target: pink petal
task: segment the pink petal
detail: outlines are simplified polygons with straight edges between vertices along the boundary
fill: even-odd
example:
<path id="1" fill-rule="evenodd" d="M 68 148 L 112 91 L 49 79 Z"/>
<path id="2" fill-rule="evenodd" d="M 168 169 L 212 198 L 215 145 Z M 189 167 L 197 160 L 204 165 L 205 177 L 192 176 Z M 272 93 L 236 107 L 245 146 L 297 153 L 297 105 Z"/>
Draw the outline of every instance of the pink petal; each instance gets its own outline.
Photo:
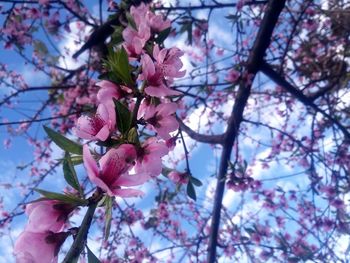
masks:
<path id="1" fill-rule="evenodd" d="M 171 89 L 164 86 L 150 86 L 145 89 L 145 93 L 151 96 L 157 97 L 172 96 L 182 95 L 182 93 Z"/>
<path id="2" fill-rule="evenodd" d="M 137 170 L 141 169 L 140 170 L 140 172 L 145 172 L 149 174 L 152 177 L 158 176 L 161 173 L 162 169 L 162 161 L 160 157 L 148 156 L 141 164 L 141 165 Z"/>
<path id="3" fill-rule="evenodd" d="M 166 155 L 169 151 L 168 147 L 162 142 L 158 142 L 156 138 L 149 138 L 146 142 L 146 146 L 145 146 L 148 152 L 150 152 L 150 155 L 154 156 L 158 156 L 161 157 Z"/>
<path id="4" fill-rule="evenodd" d="M 144 194 L 145 193 L 140 190 L 134 189 L 116 189 L 112 191 L 115 196 L 126 197 L 142 197 Z"/>
<path id="5" fill-rule="evenodd" d="M 172 114 L 175 113 L 178 108 L 178 106 L 177 104 L 173 102 L 174 103 L 163 103 L 157 106 L 156 112 L 157 111 L 159 115 L 163 116 L 167 116 Z"/>
<path id="6" fill-rule="evenodd" d="M 153 57 L 158 61 L 157 57 L 158 57 L 160 49 L 159 51 L 159 47 L 158 44 L 156 44 L 153 49 Z"/>
<path id="7" fill-rule="evenodd" d="M 90 180 L 97 177 L 99 174 L 99 170 L 96 162 L 93 158 L 90 152 L 88 145 L 85 144 L 83 147 L 83 159 L 84 165 L 90 179 Z"/>
<path id="8" fill-rule="evenodd" d="M 14 253 L 16 257 L 16 262 L 19 263 L 56 263 L 58 258 L 54 256 L 55 252 L 56 244 L 48 244 L 45 239 L 48 234 L 44 232 L 45 233 L 36 233 L 25 231 L 20 234 L 20 235 L 17 239 L 14 249 Z"/>
<path id="9" fill-rule="evenodd" d="M 54 208 L 54 205 L 58 202 L 50 200 L 42 201 L 34 203 L 28 205 L 29 207 L 28 210 L 31 212 L 27 215 L 29 216 L 28 224 L 26 227 L 26 231 L 33 232 L 43 232 L 47 231 L 58 232 L 64 227 L 65 222 L 64 218 L 59 218 L 63 216 L 64 211 L 60 211 Z M 30 206 L 34 206 L 32 209 Z M 27 212 L 27 208 L 26 211 Z"/>
<path id="10" fill-rule="evenodd" d="M 75 132 L 77 136 L 83 139 L 87 139 L 90 140 L 94 138 L 94 132 L 95 132 L 91 124 L 91 117 L 84 115 L 83 115 L 79 117 L 77 121 Z"/>
<path id="11" fill-rule="evenodd" d="M 105 80 L 103 80 L 99 82 L 94 85 L 101 87 L 100 88 L 97 94 L 97 98 L 100 103 L 103 103 L 109 100 L 112 100 L 112 98 L 118 99 L 120 98 L 119 87 L 115 84 L 112 82 Z"/>
<path id="12" fill-rule="evenodd" d="M 110 189 L 106 183 L 100 178 L 99 177 L 100 173 L 95 160 L 93 158 L 87 145 L 83 145 L 83 158 L 85 169 L 87 170 L 88 176 L 91 182 L 105 191 L 108 195 L 112 196 L 113 195 Z"/>
<path id="13" fill-rule="evenodd" d="M 100 119 L 105 123 L 110 125 L 109 126 L 110 131 L 114 131 L 115 127 L 116 120 L 116 116 L 114 102 L 111 100 L 107 101 L 105 102 L 107 103 L 101 104 L 100 103 L 97 109 L 96 116 L 101 118 Z"/>
<path id="14" fill-rule="evenodd" d="M 144 79 L 148 79 L 154 75 L 155 73 L 155 67 L 153 62 L 151 58 L 148 54 L 144 54 L 141 59 L 142 65 L 142 73 L 144 77 Z"/>
<path id="15" fill-rule="evenodd" d="M 109 136 L 110 132 L 108 125 L 104 125 L 102 129 L 97 133 L 95 137 L 101 141 L 105 141 Z"/>
<path id="16" fill-rule="evenodd" d="M 137 34 L 135 30 L 131 29 L 130 27 L 126 27 L 123 31 L 122 34 L 123 38 L 127 43 L 131 43 L 133 39 L 136 35 Z"/>
<path id="17" fill-rule="evenodd" d="M 159 122 L 162 128 L 164 127 L 166 129 L 170 132 L 172 132 L 178 129 L 179 128 L 179 124 L 175 117 L 171 116 L 166 116 L 168 117 L 164 118 L 160 121 Z"/>
<path id="18" fill-rule="evenodd" d="M 145 109 L 144 117 L 146 120 L 153 117 L 156 114 L 157 108 L 153 105 L 152 104 L 148 106 L 147 109 L 146 111 Z"/>
<path id="19" fill-rule="evenodd" d="M 115 185 L 120 186 L 135 186 L 143 184 L 145 182 L 150 179 L 148 175 L 143 173 L 139 173 L 134 175 L 131 175 L 127 173 L 120 176 L 115 183 Z"/>

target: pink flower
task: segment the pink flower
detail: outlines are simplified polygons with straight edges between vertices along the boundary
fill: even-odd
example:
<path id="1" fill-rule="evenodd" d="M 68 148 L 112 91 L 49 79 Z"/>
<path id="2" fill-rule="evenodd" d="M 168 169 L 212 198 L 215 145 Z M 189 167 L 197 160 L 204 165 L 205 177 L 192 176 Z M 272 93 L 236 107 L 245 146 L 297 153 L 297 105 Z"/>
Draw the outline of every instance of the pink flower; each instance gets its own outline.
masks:
<path id="1" fill-rule="evenodd" d="M 156 138 L 152 137 L 146 140 L 142 146 L 142 149 L 138 153 L 138 159 L 136 164 L 135 169 L 137 173 L 146 173 L 150 176 L 157 176 L 161 173 L 162 169 L 162 157 L 168 154 L 168 149 L 164 142 L 158 141 Z"/>
<path id="2" fill-rule="evenodd" d="M 237 71 L 232 69 L 228 72 L 228 74 L 225 79 L 228 82 L 234 83 L 239 79 L 240 75 L 241 74 Z"/>
<path id="3" fill-rule="evenodd" d="M 121 186 L 127 186 L 125 187 L 140 185 L 149 179 L 149 177 L 142 173 L 130 176 L 129 171 L 135 163 L 136 153 L 134 146 L 130 144 L 123 144 L 116 149 L 114 148 L 110 150 L 104 155 L 103 155 L 99 161 L 99 167 L 93 158 L 87 145 L 84 145 L 83 150 L 83 155 L 84 165 L 87 171 L 90 180 L 96 185 L 106 192 L 110 196 L 116 196 L 127 197 L 143 195 L 143 192 L 135 189 L 122 189 Z"/>
<path id="4" fill-rule="evenodd" d="M 133 57 L 140 55 L 144 46 L 149 39 L 151 35 L 151 31 L 149 26 L 146 20 L 146 14 L 148 10 L 148 6 L 142 4 L 138 7 L 132 6 L 130 10 L 131 16 L 132 16 L 136 26 L 136 29 L 129 26 L 125 28 L 122 33 L 124 41 L 125 41 L 124 46 L 129 55 Z"/>
<path id="5" fill-rule="evenodd" d="M 154 14 L 153 12 L 149 10 L 149 6 L 144 4 L 145 3 L 141 3 L 138 7 L 132 6 L 130 9 L 130 13 L 133 18 L 135 23 L 138 27 L 142 24 L 146 24 L 151 27 L 153 31 L 158 32 L 160 32 L 165 29 L 170 27 L 172 22 L 168 19 L 164 20 L 164 19 L 163 15 L 159 14 L 159 15 Z"/>
<path id="6" fill-rule="evenodd" d="M 156 63 L 156 67 L 160 69 L 164 77 L 177 78 L 183 77 L 186 73 L 186 70 L 180 71 L 183 66 L 183 64 L 180 59 L 180 57 L 184 54 L 180 49 L 176 48 L 171 48 L 169 49 L 165 48 L 161 50 L 160 50 L 158 45 L 155 45 L 153 51 L 153 56 L 156 60 L 157 64 Z"/>
<path id="7" fill-rule="evenodd" d="M 174 115 L 178 107 L 176 103 L 162 103 L 155 107 L 155 106 L 151 105 L 145 112 L 144 119 L 155 129 L 159 136 L 165 140 L 172 138 L 169 133 L 174 131 L 179 128 L 179 124 Z"/>
<path id="8" fill-rule="evenodd" d="M 164 18 L 162 14 L 157 15 L 150 11 L 147 14 L 147 18 L 149 25 L 153 31 L 158 32 L 160 32 L 170 27 L 171 27 L 171 21 L 168 19 L 164 20 Z"/>
<path id="9" fill-rule="evenodd" d="M 95 84 L 96 86 L 100 87 L 100 88 L 97 94 L 97 98 L 98 102 L 104 104 L 112 102 L 113 104 L 113 98 L 117 100 L 121 98 L 126 94 L 128 94 L 133 93 L 131 89 L 125 86 L 120 86 L 110 81 L 104 80 L 101 81 Z"/>
<path id="10" fill-rule="evenodd" d="M 149 6 L 144 4 L 145 3 L 141 3 L 140 5 L 136 7 L 137 6 L 131 6 L 130 11 L 131 16 L 132 16 L 135 23 L 138 26 L 143 23 L 145 23 L 146 14 L 147 14 L 149 10 Z"/>
<path id="11" fill-rule="evenodd" d="M 182 93 L 171 89 L 166 86 L 165 83 L 164 77 L 159 67 L 156 68 L 151 58 L 148 54 L 145 54 L 141 56 L 142 72 L 140 75 L 140 79 L 143 80 L 147 80 L 147 86 L 145 89 L 145 93 L 151 96 L 158 97 L 170 96 L 177 95 L 181 95 Z"/>
<path id="12" fill-rule="evenodd" d="M 54 233 L 49 231 L 41 233 L 36 233 L 27 231 L 23 231 L 20 235 L 17 240 L 14 247 L 14 253 L 16 257 L 16 263 L 54 263 L 58 262 L 57 255 L 61 246 L 67 237 L 67 233 Z"/>
<path id="13" fill-rule="evenodd" d="M 172 180 L 174 183 L 179 184 L 187 184 L 188 182 L 188 174 L 186 173 L 181 173 L 177 171 L 171 171 L 168 176 L 170 180 Z"/>
<path id="14" fill-rule="evenodd" d="M 66 221 L 70 213 L 73 211 L 74 207 L 68 204 L 63 203 L 55 200 L 44 200 L 29 204 L 26 208 L 26 214 L 28 215 L 29 219 L 28 225 L 26 227 L 26 231 L 38 233 L 47 231 L 58 232 L 63 230 Z"/>
<path id="15" fill-rule="evenodd" d="M 96 114 L 93 116 L 82 115 L 77 121 L 75 132 L 78 137 L 89 140 L 96 139 L 104 141 L 108 138 L 109 134 L 115 130 L 116 119 L 114 107 L 110 104 L 104 105 L 106 104 L 99 104 Z"/>
<path id="16" fill-rule="evenodd" d="M 97 86 L 101 88 L 98 90 L 97 97 L 98 102 L 103 104 L 106 102 L 112 101 L 113 103 L 113 98 L 117 99 L 121 98 L 121 88 L 112 82 L 105 80 L 103 80 L 95 84 Z"/>

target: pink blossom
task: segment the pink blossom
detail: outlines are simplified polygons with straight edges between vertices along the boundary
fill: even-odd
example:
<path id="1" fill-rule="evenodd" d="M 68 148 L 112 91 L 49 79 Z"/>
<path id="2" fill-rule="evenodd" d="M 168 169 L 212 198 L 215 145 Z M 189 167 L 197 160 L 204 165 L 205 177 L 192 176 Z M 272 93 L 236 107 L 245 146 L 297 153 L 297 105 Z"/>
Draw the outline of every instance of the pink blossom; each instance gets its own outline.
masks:
<path id="1" fill-rule="evenodd" d="M 228 74 L 225 79 L 228 82 L 234 83 L 239 79 L 240 75 L 241 74 L 237 71 L 233 69 L 231 69 L 228 73 Z"/>
<path id="2" fill-rule="evenodd" d="M 187 184 L 188 182 L 188 174 L 186 173 L 181 173 L 177 171 L 171 171 L 168 176 L 170 180 L 172 180 L 174 183 L 179 184 Z"/>
<path id="3" fill-rule="evenodd" d="M 36 233 L 27 231 L 23 231 L 20 235 L 16 241 L 14 248 L 14 253 L 16 257 L 16 263 L 54 263 L 58 262 L 57 255 L 60 248 L 67 236 L 67 233 L 54 233 L 49 231 L 41 233 Z"/>
<path id="4" fill-rule="evenodd" d="M 101 81 L 96 83 L 95 85 L 99 87 L 101 87 L 100 88 L 97 94 L 97 98 L 98 102 L 104 104 L 112 102 L 113 104 L 113 98 L 118 100 L 118 99 L 122 98 L 125 94 L 129 94 L 133 92 L 132 91 L 131 89 L 125 86 L 120 86 L 110 81 L 104 80 Z"/>
<path id="5" fill-rule="evenodd" d="M 70 205 L 54 200 L 42 200 L 44 201 L 35 202 L 27 205 L 26 210 L 26 214 L 28 215 L 29 219 L 28 225 L 26 227 L 26 231 L 33 232 L 37 232 L 35 233 L 48 231 L 57 232 L 63 230 L 64 226 L 69 214 L 75 209 Z"/>
<path id="6" fill-rule="evenodd" d="M 174 131 L 178 129 L 180 127 L 179 126 L 178 122 L 175 117 L 174 114 L 177 109 L 177 104 L 175 103 L 163 103 L 156 106 L 151 105 L 145 113 L 144 119 L 155 129 L 159 136 L 165 140 L 167 140 L 171 138 L 171 137 L 169 133 Z"/>
<path id="7" fill-rule="evenodd" d="M 171 27 L 171 21 L 168 19 L 164 20 L 164 18 L 162 14 L 157 15 L 150 11 L 147 14 L 147 18 L 149 25 L 153 31 L 158 32 L 160 32 L 170 27 Z"/>
<path id="8" fill-rule="evenodd" d="M 164 142 L 158 141 L 155 137 L 151 137 L 144 143 L 138 153 L 138 159 L 136 164 L 135 169 L 137 173 L 146 173 L 150 176 L 157 176 L 161 173 L 162 169 L 162 157 L 168 154 L 168 149 Z"/>
<path id="9" fill-rule="evenodd" d="M 329 203 L 334 207 L 339 209 L 343 209 L 345 205 L 344 204 L 343 200 L 342 200 L 338 198 L 337 198 L 333 200 Z"/>
<path id="10" fill-rule="evenodd" d="M 103 80 L 101 81 L 96 83 L 95 85 L 99 87 L 101 87 L 100 88 L 97 94 L 97 99 L 99 103 L 103 103 L 111 101 L 113 101 L 113 98 L 117 99 L 121 98 L 121 91 L 120 87 L 113 83 L 113 82 L 105 80 Z"/>
<path id="11" fill-rule="evenodd" d="M 103 104 L 99 104 L 96 114 L 93 116 L 82 115 L 77 121 L 75 132 L 78 137 L 89 140 L 96 139 L 104 141 L 108 138 L 109 134 L 115 130 L 116 118 L 115 113 L 114 106 L 107 104 L 108 105 Z"/>
<path id="12" fill-rule="evenodd" d="M 182 93 L 171 89 L 166 86 L 165 83 L 162 72 L 158 66 L 156 69 L 156 67 L 150 56 L 148 54 L 144 54 L 141 58 L 142 69 L 142 73 L 141 73 L 139 78 L 142 80 L 147 80 L 147 86 L 145 89 L 145 93 L 151 96 L 158 97 L 178 95 L 181 95 Z"/>
<path id="13" fill-rule="evenodd" d="M 131 16 L 132 16 L 135 23 L 138 26 L 143 23 L 145 23 L 145 19 L 147 14 L 149 10 L 149 6 L 144 4 L 145 3 L 141 3 L 139 6 L 131 6 L 130 11 Z"/>
<path id="14" fill-rule="evenodd" d="M 163 15 L 159 14 L 157 15 L 153 13 L 153 12 L 149 10 L 149 6 L 144 4 L 145 3 L 141 3 L 138 7 L 132 6 L 130 9 L 130 13 L 132 16 L 138 28 L 141 24 L 146 23 L 152 30 L 156 32 L 160 32 L 165 29 L 170 27 L 172 22 L 168 19 L 164 20 L 164 19 Z"/>
<path id="15" fill-rule="evenodd" d="M 180 59 L 180 57 L 184 54 L 180 49 L 176 48 L 169 48 L 171 49 L 164 48 L 160 50 L 158 45 L 155 45 L 153 51 L 153 56 L 156 60 L 157 64 L 156 63 L 156 67 L 160 69 L 164 77 L 177 78 L 183 77 L 186 73 L 186 70 L 180 71 L 183 66 L 183 64 Z"/>
<path id="16" fill-rule="evenodd" d="M 87 171 L 90 180 L 104 191 L 110 196 L 118 196 L 127 197 L 143 195 L 143 192 L 135 189 L 121 189 L 122 185 L 127 187 L 141 185 L 150 178 L 146 175 L 142 173 L 130 176 L 129 171 L 134 164 L 136 157 L 136 152 L 134 146 L 130 144 L 124 144 L 115 149 L 116 148 L 111 149 L 104 155 L 103 155 L 99 161 L 99 167 L 93 158 L 87 145 L 84 145 L 83 150 L 83 155 L 84 165 Z"/>
<path id="17" fill-rule="evenodd" d="M 125 42 L 124 46 L 126 50 L 131 57 L 134 57 L 140 55 L 144 46 L 151 36 L 151 32 L 150 28 L 148 24 L 144 22 L 145 16 L 141 10 L 139 13 L 139 9 L 135 8 L 136 7 L 131 7 L 131 15 L 132 15 L 136 25 L 136 29 L 129 26 L 124 29 L 122 33 L 123 38 Z M 134 11 L 136 10 L 137 12 Z"/>

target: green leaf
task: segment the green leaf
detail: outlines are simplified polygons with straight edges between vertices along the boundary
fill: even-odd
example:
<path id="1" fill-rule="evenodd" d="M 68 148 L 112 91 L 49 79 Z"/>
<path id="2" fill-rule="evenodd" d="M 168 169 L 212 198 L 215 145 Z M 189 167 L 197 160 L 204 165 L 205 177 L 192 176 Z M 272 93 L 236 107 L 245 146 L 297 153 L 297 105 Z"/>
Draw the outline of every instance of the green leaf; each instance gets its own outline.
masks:
<path id="1" fill-rule="evenodd" d="M 123 27 L 119 26 L 115 26 L 114 29 L 115 29 L 114 32 L 111 37 L 111 42 L 109 43 L 113 46 L 116 46 L 120 44 L 124 41 L 122 34 L 123 30 Z"/>
<path id="2" fill-rule="evenodd" d="M 195 201 L 196 201 L 196 194 L 193 184 L 189 181 L 187 185 L 187 195 L 192 199 Z"/>
<path id="3" fill-rule="evenodd" d="M 86 246 L 87 250 L 88 263 L 99 263 L 101 262 L 94 254 L 89 248 L 90 247 Z"/>
<path id="4" fill-rule="evenodd" d="M 169 173 L 174 170 L 167 167 L 163 166 L 162 171 L 162 173 L 161 174 L 166 177 L 168 178 Z"/>
<path id="5" fill-rule="evenodd" d="M 130 68 L 129 64 L 128 55 L 123 46 L 121 49 L 116 52 L 119 54 L 119 61 L 118 66 L 119 72 L 122 77 L 122 78 L 127 84 L 131 84 L 132 82 L 131 76 L 130 73 Z"/>
<path id="6" fill-rule="evenodd" d="M 66 137 L 50 128 L 46 126 L 44 126 L 44 129 L 47 134 L 53 141 L 58 146 L 62 149 L 68 152 L 80 155 L 82 155 L 82 146 L 79 144 L 66 138 Z"/>
<path id="7" fill-rule="evenodd" d="M 131 72 L 127 53 L 124 48 L 124 46 L 116 51 L 112 49 L 109 50 L 109 54 L 107 58 L 106 65 L 109 70 L 110 71 L 114 74 L 116 75 L 117 79 L 119 79 L 128 85 L 132 85 L 133 84 L 133 80 L 131 77 Z"/>
<path id="8" fill-rule="evenodd" d="M 137 131 L 138 130 L 134 127 L 129 130 L 127 138 L 128 142 L 129 142 L 136 145 L 140 145 L 139 137 Z"/>
<path id="9" fill-rule="evenodd" d="M 46 56 L 48 54 L 48 50 L 46 46 L 42 41 L 38 40 L 34 40 L 33 43 L 34 50 L 39 54 L 43 56 Z"/>
<path id="10" fill-rule="evenodd" d="M 228 14 L 230 15 L 225 16 L 226 19 L 231 20 L 232 23 L 234 23 L 241 17 L 238 15 L 232 14 Z"/>
<path id="11" fill-rule="evenodd" d="M 190 182 L 194 184 L 194 185 L 199 187 L 203 185 L 201 181 L 198 179 L 192 176 L 191 175 L 189 179 L 190 181 Z"/>
<path id="12" fill-rule="evenodd" d="M 74 166 L 77 165 L 82 164 L 83 162 L 83 156 L 81 155 L 74 155 L 72 156 L 71 157 L 71 161 Z"/>
<path id="13" fill-rule="evenodd" d="M 106 196 L 105 203 L 105 224 L 104 239 L 107 240 L 109 236 L 111 227 L 112 213 L 112 209 L 113 201 L 112 197 L 108 196 Z"/>
<path id="14" fill-rule="evenodd" d="M 77 205 L 82 206 L 86 206 L 88 203 L 88 201 L 72 195 L 68 194 L 63 194 L 52 192 L 47 191 L 40 189 L 34 188 L 33 190 L 44 196 L 44 197 L 48 199 L 62 201 L 62 202 Z"/>
<path id="15" fill-rule="evenodd" d="M 156 43 L 160 44 L 164 42 L 164 41 L 169 35 L 171 31 L 171 27 L 167 28 L 161 31 L 158 35 L 158 36 L 155 41 L 156 41 Z"/>
<path id="16" fill-rule="evenodd" d="M 81 197 L 85 196 L 84 195 L 81 187 L 76 173 L 74 167 L 69 153 L 67 152 L 66 151 L 65 156 L 63 163 L 63 167 L 64 177 L 68 184 L 78 191 Z"/>
<path id="17" fill-rule="evenodd" d="M 136 24 L 133 18 L 129 12 L 127 12 L 126 15 L 127 21 L 128 19 L 128 23 L 134 30 L 138 31 L 137 28 Z"/>
<path id="18" fill-rule="evenodd" d="M 192 44 L 192 22 L 190 21 L 186 21 L 188 22 L 184 22 L 180 29 L 180 33 L 187 32 L 188 42 L 191 46 Z"/>
<path id="19" fill-rule="evenodd" d="M 131 113 L 127 107 L 122 103 L 116 100 L 114 100 L 116 108 L 117 122 L 118 130 L 123 134 L 124 134 L 129 131 L 131 124 L 132 120 L 132 116 Z"/>

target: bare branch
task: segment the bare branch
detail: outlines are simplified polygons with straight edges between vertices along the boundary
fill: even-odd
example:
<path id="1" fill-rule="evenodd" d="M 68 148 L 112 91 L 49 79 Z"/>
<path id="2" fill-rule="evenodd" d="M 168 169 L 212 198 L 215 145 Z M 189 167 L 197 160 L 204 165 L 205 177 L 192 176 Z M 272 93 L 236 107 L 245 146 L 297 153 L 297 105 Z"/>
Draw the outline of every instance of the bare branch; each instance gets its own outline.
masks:
<path id="1" fill-rule="evenodd" d="M 180 128 L 193 139 L 199 142 L 211 144 L 222 144 L 224 139 L 224 134 L 218 135 L 208 135 L 200 134 L 192 130 L 191 128 L 184 124 L 180 118 L 177 118 L 178 121 L 180 125 Z"/>
<path id="2" fill-rule="evenodd" d="M 225 187 L 227 170 L 234 142 L 237 136 L 240 125 L 243 119 L 243 112 L 247 103 L 250 93 L 252 82 L 248 81 L 244 82 L 242 81 L 240 85 L 228 124 L 223 145 L 217 182 L 215 193 L 211 225 L 209 237 L 207 262 L 212 263 L 216 262 L 216 249 L 218 245 L 218 233 L 219 229 L 222 203 Z M 279 16 L 285 5 L 285 0 L 270 0 L 268 5 L 251 52 L 246 65 L 246 69 L 249 76 L 251 73 L 254 78 L 262 61 L 271 40 L 272 34 Z"/>

